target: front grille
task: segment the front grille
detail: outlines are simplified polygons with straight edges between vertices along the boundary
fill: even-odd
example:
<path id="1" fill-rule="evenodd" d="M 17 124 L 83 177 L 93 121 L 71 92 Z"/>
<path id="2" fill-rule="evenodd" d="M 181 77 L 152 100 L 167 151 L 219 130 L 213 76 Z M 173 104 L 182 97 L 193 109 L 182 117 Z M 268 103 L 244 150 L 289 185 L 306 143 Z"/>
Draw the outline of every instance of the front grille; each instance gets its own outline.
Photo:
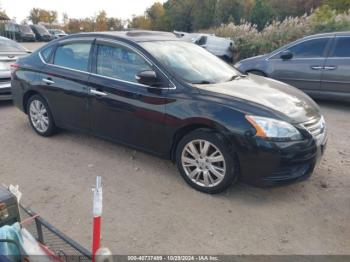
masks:
<path id="1" fill-rule="evenodd" d="M 304 123 L 303 124 L 304 128 L 316 139 L 318 140 L 319 139 L 323 136 L 326 131 L 326 127 L 325 122 L 323 117 L 319 118 L 316 118 L 311 120 Z"/>

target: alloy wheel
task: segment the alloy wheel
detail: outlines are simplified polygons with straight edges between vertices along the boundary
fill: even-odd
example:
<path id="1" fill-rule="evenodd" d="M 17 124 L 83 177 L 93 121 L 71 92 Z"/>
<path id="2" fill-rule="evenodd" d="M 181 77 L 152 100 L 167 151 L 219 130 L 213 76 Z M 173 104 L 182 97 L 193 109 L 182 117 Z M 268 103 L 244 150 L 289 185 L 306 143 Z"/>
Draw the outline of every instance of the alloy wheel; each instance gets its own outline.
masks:
<path id="1" fill-rule="evenodd" d="M 31 121 L 34 127 L 38 132 L 43 133 L 47 131 L 49 126 L 49 116 L 47 110 L 45 106 L 41 101 L 37 100 L 32 100 L 29 109 L 29 113 Z"/>
<path id="2" fill-rule="evenodd" d="M 224 179 L 226 172 L 226 164 L 225 159 L 221 151 L 213 144 L 208 141 L 200 139 L 201 140 L 194 140 L 188 143 L 184 148 L 182 152 L 181 159 L 181 163 L 186 174 L 191 181 L 200 186 L 205 187 L 213 187 L 217 185 Z"/>

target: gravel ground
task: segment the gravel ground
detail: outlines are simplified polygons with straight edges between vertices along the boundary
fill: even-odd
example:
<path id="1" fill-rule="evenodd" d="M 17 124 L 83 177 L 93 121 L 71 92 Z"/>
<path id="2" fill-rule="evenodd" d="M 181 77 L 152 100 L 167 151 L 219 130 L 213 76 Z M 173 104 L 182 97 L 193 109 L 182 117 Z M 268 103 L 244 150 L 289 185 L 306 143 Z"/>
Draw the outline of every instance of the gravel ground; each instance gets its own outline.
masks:
<path id="1" fill-rule="evenodd" d="M 94 183 L 96 175 L 102 175 L 104 194 L 103 235 L 102 243 L 118 254 L 350 254 L 350 171 L 350 104 L 319 102 L 328 125 L 329 133 L 328 147 L 322 162 L 314 174 L 309 180 L 289 186 L 265 189 L 251 187 L 244 184 L 238 184 L 222 194 L 213 196 L 200 193 L 187 186 L 178 173 L 174 165 L 167 161 L 115 144 L 89 136 L 71 132 L 63 131 L 51 138 L 41 138 L 32 131 L 25 115 L 7 102 L 0 102 L 0 170 L 1 182 L 8 184 L 19 184 L 23 193 L 23 203 L 30 206 L 53 224 L 86 247 L 90 247 L 91 237 L 91 215 L 92 195 L 91 188 Z"/>

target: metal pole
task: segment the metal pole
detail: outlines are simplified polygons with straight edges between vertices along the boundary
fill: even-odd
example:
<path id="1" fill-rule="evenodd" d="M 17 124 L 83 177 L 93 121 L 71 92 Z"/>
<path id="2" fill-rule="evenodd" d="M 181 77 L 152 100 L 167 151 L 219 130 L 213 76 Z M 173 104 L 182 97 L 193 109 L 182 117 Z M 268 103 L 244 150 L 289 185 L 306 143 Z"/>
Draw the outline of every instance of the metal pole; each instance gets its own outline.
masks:
<path id="1" fill-rule="evenodd" d="M 101 225 L 102 205 L 102 194 L 101 177 L 97 175 L 96 180 L 96 186 L 93 190 L 93 233 L 92 254 L 92 261 L 94 262 L 95 260 L 95 255 L 97 251 L 100 247 L 101 231 Z"/>

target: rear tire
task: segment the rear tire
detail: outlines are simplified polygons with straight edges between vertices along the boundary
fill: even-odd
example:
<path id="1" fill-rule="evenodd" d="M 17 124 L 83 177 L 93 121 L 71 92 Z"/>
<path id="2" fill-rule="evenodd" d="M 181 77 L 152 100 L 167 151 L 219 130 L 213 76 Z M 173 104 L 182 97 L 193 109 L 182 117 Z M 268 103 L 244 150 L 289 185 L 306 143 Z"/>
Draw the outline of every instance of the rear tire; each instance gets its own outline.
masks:
<path id="1" fill-rule="evenodd" d="M 35 132 L 41 136 L 47 137 L 52 135 L 55 133 L 56 129 L 51 111 L 47 103 L 43 97 L 39 95 L 34 95 L 29 98 L 29 99 L 27 103 L 27 107 L 28 117 L 30 123 Z"/>
<path id="2" fill-rule="evenodd" d="M 201 192 L 212 194 L 219 193 L 225 190 L 230 186 L 237 181 L 238 175 L 238 162 L 234 154 L 221 134 L 207 129 L 198 129 L 185 136 L 178 144 L 176 152 L 176 164 L 184 180 L 192 187 Z"/>

